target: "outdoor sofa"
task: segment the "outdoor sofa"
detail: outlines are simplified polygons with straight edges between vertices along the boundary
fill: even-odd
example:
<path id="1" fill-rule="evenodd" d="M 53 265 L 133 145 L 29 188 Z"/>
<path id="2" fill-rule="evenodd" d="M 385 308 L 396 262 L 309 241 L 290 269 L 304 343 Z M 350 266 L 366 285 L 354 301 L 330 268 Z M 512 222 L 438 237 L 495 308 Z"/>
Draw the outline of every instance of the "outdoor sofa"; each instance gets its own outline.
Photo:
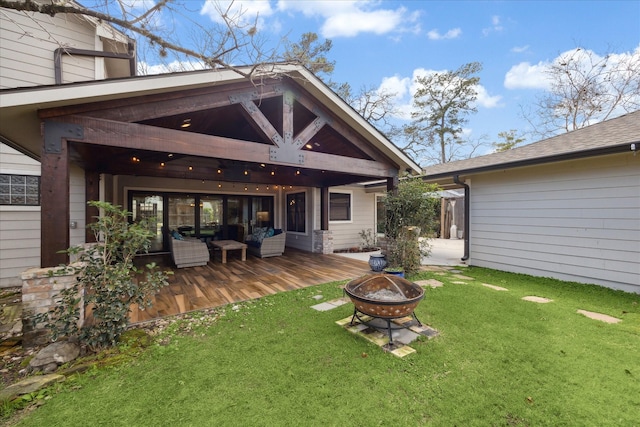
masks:
<path id="1" fill-rule="evenodd" d="M 262 258 L 282 255 L 285 249 L 286 238 L 286 234 L 283 230 L 264 227 L 265 228 L 256 228 L 252 234 L 247 237 L 246 243 L 248 252 L 253 255 Z"/>
<path id="2" fill-rule="evenodd" d="M 178 269 L 179 268 L 199 266 L 203 266 L 207 264 L 210 256 L 208 247 L 206 243 L 197 238 L 185 237 L 176 232 L 172 232 L 171 235 L 170 242 L 172 258 Z"/>

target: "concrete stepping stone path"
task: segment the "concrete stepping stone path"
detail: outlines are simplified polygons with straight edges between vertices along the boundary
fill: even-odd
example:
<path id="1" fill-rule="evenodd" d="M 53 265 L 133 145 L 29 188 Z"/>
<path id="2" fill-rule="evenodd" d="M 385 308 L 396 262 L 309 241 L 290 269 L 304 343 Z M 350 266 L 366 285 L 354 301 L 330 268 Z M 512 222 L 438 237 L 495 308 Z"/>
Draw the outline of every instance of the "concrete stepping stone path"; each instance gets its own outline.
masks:
<path id="1" fill-rule="evenodd" d="M 601 313 L 593 312 L 588 311 L 579 309 L 577 313 L 581 314 L 587 317 L 595 320 L 599 320 L 607 323 L 614 324 L 620 322 L 622 319 L 617 318 L 607 315 Z"/>
<path id="2" fill-rule="evenodd" d="M 547 298 L 535 296 L 526 296 L 522 298 L 522 300 L 539 303 L 548 303 L 554 301 L 552 300 Z"/>

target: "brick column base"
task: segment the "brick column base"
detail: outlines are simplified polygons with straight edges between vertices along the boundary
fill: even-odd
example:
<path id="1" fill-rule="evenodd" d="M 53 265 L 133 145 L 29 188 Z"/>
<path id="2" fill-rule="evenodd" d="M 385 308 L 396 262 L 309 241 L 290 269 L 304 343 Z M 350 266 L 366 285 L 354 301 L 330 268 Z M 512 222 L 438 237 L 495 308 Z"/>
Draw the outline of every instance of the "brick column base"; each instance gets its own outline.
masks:
<path id="1" fill-rule="evenodd" d="M 332 254 L 333 252 L 333 242 L 332 231 L 328 230 L 314 230 L 313 249 L 313 253 Z"/>

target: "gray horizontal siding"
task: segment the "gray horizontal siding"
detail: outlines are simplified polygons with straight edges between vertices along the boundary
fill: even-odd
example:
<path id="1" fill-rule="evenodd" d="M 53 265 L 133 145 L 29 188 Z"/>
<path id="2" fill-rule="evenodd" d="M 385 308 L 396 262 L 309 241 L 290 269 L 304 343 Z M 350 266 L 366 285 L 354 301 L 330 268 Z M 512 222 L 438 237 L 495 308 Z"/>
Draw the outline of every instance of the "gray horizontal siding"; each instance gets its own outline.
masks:
<path id="1" fill-rule="evenodd" d="M 54 83 L 54 51 L 61 46 L 93 50 L 96 46 L 95 29 L 82 18 L 60 14 L 53 17 L 41 14 L 29 14 L 3 9 L 0 19 L 0 43 L 2 47 L 0 54 L 0 88 L 10 88 L 40 85 L 49 85 Z M 95 79 L 95 59 L 86 57 L 64 55 L 63 60 L 63 83 Z"/>
<path id="2" fill-rule="evenodd" d="M 471 264 L 480 266 L 553 277 L 587 283 L 594 283 L 618 289 L 640 291 L 640 167 L 640 159 L 629 153 L 592 160 L 582 160 L 550 165 L 510 170 L 474 176 L 471 180 L 470 232 L 471 244 Z"/>

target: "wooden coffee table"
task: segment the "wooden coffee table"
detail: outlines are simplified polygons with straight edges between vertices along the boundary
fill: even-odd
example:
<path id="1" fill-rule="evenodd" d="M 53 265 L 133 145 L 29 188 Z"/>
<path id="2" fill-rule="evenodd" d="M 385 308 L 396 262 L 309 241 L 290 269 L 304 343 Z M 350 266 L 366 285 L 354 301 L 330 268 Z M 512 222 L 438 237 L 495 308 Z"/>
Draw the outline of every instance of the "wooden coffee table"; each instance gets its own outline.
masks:
<path id="1" fill-rule="evenodd" d="M 221 250 L 222 258 L 222 263 L 226 265 L 227 259 L 227 250 L 242 250 L 242 261 L 246 261 L 246 253 L 247 245 L 243 243 L 237 241 L 231 240 L 215 240 L 211 242 L 213 247 Z"/>

